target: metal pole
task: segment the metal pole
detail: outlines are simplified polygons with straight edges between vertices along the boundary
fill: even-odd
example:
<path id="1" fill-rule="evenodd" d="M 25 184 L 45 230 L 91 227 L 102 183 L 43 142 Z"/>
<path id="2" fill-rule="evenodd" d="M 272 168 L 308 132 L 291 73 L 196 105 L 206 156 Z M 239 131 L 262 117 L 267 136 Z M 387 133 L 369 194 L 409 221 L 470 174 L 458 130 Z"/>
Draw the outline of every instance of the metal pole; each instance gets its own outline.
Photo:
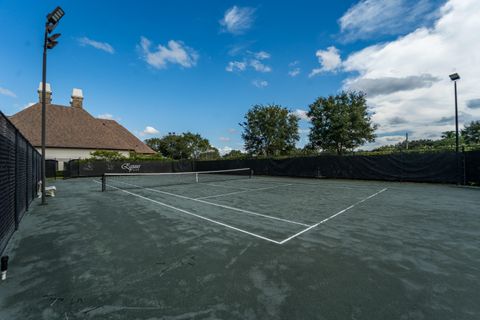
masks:
<path id="1" fill-rule="evenodd" d="M 456 151 L 456 162 L 457 180 L 457 184 L 460 184 L 460 167 L 459 146 L 459 140 L 458 119 L 458 111 L 457 90 L 457 83 L 458 82 L 454 81 L 454 85 L 455 105 L 455 125 L 456 143 L 456 147 L 455 145 Z"/>
<path id="2" fill-rule="evenodd" d="M 457 155 L 459 151 L 459 139 L 458 120 L 458 111 L 457 92 L 457 83 L 458 82 L 454 81 L 455 100 L 455 117 L 456 135 L 456 151 Z"/>
<path id="3" fill-rule="evenodd" d="M 46 178 L 45 149 L 46 141 L 46 73 L 47 51 L 47 35 L 48 37 L 47 29 L 45 29 L 44 45 L 43 52 L 42 80 L 42 119 L 41 140 L 42 146 L 41 173 L 42 177 L 41 192 L 41 204 L 44 205 L 46 204 L 45 192 Z"/>

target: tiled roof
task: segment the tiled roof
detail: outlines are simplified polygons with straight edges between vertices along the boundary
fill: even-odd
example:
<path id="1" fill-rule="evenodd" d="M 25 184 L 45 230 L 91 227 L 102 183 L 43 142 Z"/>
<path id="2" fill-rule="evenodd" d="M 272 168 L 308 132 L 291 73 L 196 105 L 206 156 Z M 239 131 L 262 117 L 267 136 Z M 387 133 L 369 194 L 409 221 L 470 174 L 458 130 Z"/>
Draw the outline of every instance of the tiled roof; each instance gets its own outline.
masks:
<path id="1" fill-rule="evenodd" d="M 46 147 L 71 148 L 94 149 L 121 150 L 126 150 L 133 151 L 144 154 L 153 154 L 155 152 L 118 123 L 113 120 L 98 119 L 94 117 L 82 108 L 69 107 L 58 105 L 48 104 L 46 110 L 47 114 L 46 119 Z M 11 121 L 30 142 L 33 145 L 37 147 L 41 146 L 41 104 L 37 103 L 21 111 L 10 117 Z"/>

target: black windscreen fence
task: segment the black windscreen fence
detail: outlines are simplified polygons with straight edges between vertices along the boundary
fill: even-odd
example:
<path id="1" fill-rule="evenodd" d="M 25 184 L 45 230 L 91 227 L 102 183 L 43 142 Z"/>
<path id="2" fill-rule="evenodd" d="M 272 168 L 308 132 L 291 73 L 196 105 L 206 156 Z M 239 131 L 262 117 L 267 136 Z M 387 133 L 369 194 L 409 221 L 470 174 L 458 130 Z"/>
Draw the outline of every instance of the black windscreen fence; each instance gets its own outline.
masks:
<path id="1" fill-rule="evenodd" d="M 41 178 L 41 156 L 32 145 L 28 142 L 8 119 L 4 114 L 0 112 L 0 255 L 4 250 L 8 241 L 14 232 L 18 227 L 19 223 L 35 197 L 37 190 L 37 185 Z"/>
<path id="2" fill-rule="evenodd" d="M 189 172 L 194 171 L 194 162 L 189 160 L 181 161 L 131 161 L 127 160 L 119 161 L 91 160 L 82 160 L 74 159 L 65 164 L 64 176 L 67 178 L 82 177 L 92 177 L 101 176 L 105 173 L 161 173 L 184 172 Z"/>
<path id="3" fill-rule="evenodd" d="M 227 160 L 197 161 L 128 161 L 72 160 L 66 166 L 65 177 L 76 177 L 101 176 L 105 173 L 157 173 L 224 170 L 242 168 L 252 168 L 256 176 L 257 175 L 321 178 L 354 179 L 395 181 L 425 182 L 440 183 L 480 183 L 480 151 L 471 151 L 457 155 L 451 152 L 439 153 L 398 153 L 387 155 L 350 155 L 346 156 L 324 155 L 312 157 L 299 157 L 280 159 L 249 159 Z"/>

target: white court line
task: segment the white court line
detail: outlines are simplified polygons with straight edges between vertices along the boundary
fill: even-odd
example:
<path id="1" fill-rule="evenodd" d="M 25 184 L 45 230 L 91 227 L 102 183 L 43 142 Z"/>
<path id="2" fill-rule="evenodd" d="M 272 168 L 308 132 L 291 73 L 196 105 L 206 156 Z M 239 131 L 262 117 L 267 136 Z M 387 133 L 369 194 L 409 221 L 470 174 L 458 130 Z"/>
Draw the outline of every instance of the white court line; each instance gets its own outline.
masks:
<path id="1" fill-rule="evenodd" d="M 160 205 L 180 212 L 211 222 L 243 233 L 265 240 L 276 244 L 280 244 L 280 242 L 260 235 L 251 232 L 235 227 L 229 225 L 209 218 L 204 217 L 200 215 L 172 206 L 156 200 L 151 199 L 135 193 L 119 188 L 112 186 L 107 184 L 107 186 L 111 187 L 120 191 L 140 198 Z M 102 183 L 94 180 L 93 181 L 97 183 Z"/>
<path id="2" fill-rule="evenodd" d="M 244 190 L 240 191 L 227 193 L 203 197 L 196 198 L 196 200 L 213 198 L 226 196 L 229 195 L 238 194 L 248 192 L 266 190 L 273 189 L 285 186 L 289 186 L 293 184 L 283 184 L 281 185 L 274 186 L 268 187 L 260 188 Z"/>
<path id="3" fill-rule="evenodd" d="M 279 244 L 283 244 L 316 227 L 321 224 L 322 224 L 347 211 L 353 208 L 359 204 L 364 202 L 369 199 L 370 199 L 383 192 L 387 190 L 389 188 L 385 188 L 363 199 L 344 209 L 321 221 L 285 239 L 279 242 L 281 243 Z"/>
<path id="4" fill-rule="evenodd" d="M 310 225 L 298 222 L 272 216 L 267 215 L 246 210 L 225 205 L 210 202 L 181 195 L 168 192 L 150 188 L 139 186 L 134 184 L 118 181 L 117 182 L 135 187 L 141 189 L 149 190 L 150 191 L 168 195 L 184 199 L 202 203 L 223 208 L 240 212 L 252 215 L 260 216 L 266 218 L 280 221 L 288 223 L 300 225 L 309 227 Z"/>

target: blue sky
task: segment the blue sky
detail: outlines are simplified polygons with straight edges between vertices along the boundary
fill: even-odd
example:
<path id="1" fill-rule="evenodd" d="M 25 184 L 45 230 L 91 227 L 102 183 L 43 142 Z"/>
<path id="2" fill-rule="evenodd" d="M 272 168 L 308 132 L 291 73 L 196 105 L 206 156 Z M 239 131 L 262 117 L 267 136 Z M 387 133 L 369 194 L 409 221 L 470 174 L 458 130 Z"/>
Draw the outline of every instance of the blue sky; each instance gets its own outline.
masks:
<path id="1" fill-rule="evenodd" d="M 67 12 L 55 32 L 62 33 L 59 45 L 49 52 L 48 81 L 52 87 L 54 103 L 68 105 L 72 88 L 83 88 L 85 108 L 93 115 L 114 118 L 142 139 L 174 132 L 195 131 L 208 138 L 213 145 L 224 151 L 242 148 L 239 123 L 252 104 L 279 103 L 301 116 L 302 139 L 298 146 L 305 144 L 309 123 L 303 113 L 317 97 L 333 94 L 343 89 L 359 89 L 367 92 L 374 121 L 380 125 L 377 142 L 371 146 L 400 141 L 407 130 L 413 138 L 438 137 L 441 131 L 452 129 L 451 91 L 447 75 L 454 71 L 462 74 L 460 108 L 463 122 L 480 118 L 480 96 L 477 87 L 480 70 L 478 41 L 472 36 L 478 29 L 480 6 L 476 0 L 433 1 L 429 0 L 363 0 L 359 1 L 299 1 L 291 2 L 269 1 L 114 1 L 0 1 L 0 27 L 4 30 L 0 55 L 0 110 L 10 116 L 38 99 L 36 89 L 41 78 L 42 30 L 46 14 L 58 4 Z"/>

